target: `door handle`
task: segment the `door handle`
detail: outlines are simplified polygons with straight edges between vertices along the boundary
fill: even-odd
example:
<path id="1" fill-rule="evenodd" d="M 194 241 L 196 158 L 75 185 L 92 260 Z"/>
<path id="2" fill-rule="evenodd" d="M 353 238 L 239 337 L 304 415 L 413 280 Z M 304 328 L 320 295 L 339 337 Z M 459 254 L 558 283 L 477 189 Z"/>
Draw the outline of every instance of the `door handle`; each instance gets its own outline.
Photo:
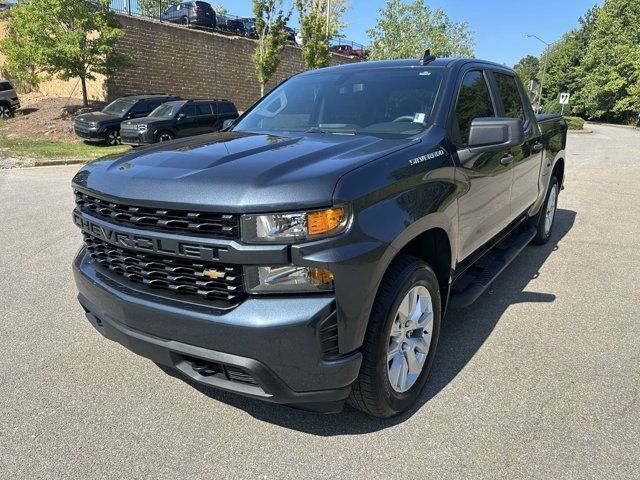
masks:
<path id="1" fill-rule="evenodd" d="M 532 145 L 532 150 L 534 153 L 538 153 L 540 152 L 544 149 L 544 145 L 542 143 L 538 142 L 537 142 Z"/>
<path id="2" fill-rule="evenodd" d="M 514 158 L 514 156 L 510 154 L 506 154 L 501 158 L 500 163 L 505 166 L 508 165 L 513 162 Z"/>

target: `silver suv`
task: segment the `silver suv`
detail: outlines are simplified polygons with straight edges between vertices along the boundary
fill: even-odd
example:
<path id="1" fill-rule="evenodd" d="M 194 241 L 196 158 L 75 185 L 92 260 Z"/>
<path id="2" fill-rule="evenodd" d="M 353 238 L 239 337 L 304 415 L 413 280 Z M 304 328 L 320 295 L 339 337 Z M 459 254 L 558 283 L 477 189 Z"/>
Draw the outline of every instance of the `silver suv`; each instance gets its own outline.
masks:
<path id="1" fill-rule="evenodd" d="M 20 102 L 17 94 L 10 82 L 4 80 L 0 80 L 0 118 L 5 119 L 12 117 L 15 111 L 20 108 Z"/>

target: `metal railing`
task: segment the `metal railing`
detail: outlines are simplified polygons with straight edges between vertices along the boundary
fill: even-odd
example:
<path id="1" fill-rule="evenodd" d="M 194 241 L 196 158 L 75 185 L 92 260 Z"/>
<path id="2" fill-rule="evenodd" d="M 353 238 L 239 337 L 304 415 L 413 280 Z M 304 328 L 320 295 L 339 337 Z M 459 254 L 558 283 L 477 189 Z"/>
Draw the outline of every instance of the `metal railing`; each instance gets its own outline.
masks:
<path id="1" fill-rule="evenodd" d="M 227 13 L 223 15 L 216 13 L 208 2 L 197 1 L 176 3 L 170 0 L 111 0 L 110 9 L 114 12 L 131 16 L 143 17 L 180 25 L 189 28 L 196 28 L 224 34 L 243 36 L 254 39 L 258 37 L 255 28 L 253 18 L 241 17 Z M 366 57 L 366 52 L 363 45 L 341 38 L 335 38 L 331 44 L 331 50 L 337 53 L 352 57 Z M 296 44 L 297 30 L 287 27 L 289 43 Z"/>

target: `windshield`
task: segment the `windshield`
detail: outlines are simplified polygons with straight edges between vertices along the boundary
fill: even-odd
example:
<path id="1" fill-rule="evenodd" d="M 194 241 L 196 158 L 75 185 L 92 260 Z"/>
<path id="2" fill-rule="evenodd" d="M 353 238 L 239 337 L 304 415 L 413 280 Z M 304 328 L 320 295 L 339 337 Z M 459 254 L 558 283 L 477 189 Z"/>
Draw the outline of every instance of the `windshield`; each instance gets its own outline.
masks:
<path id="1" fill-rule="evenodd" d="M 443 78 L 442 70 L 435 68 L 404 68 L 338 72 L 321 72 L 292 78 L 270 93 L 234 127 L 233 131 L 274 132 L 284 131 L 340 133 L 347 134 L 387 134 L 412 135 L 422 132 L 429 124 L 431 115 Z"/>
<path id="2" fill-rule="evenodd" d="M 160 118 L 173 118 L 177 114 L 184 103 L 166 103 L 161 105 L 152 111 L 147 117 Z"/>
<path id="3" fill-rule="evenodd" d="M 122 99 L 118 99 L 106 106 L 101 112 L 111 115 L 118 116 L 124 115 L 130 108 L 134 102 Z"/>

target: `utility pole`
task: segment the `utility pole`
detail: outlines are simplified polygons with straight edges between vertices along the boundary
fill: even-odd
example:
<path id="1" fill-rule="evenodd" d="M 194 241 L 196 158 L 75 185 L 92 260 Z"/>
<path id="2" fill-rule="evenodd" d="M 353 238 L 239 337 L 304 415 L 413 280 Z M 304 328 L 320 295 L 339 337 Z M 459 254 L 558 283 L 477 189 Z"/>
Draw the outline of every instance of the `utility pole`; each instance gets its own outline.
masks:
<path id="1" fill-rule="evenodd" d="M 547 65 L 548 54 L 548 50 L 551 44 L 543 40 L 539 37 L 535 35 L 531 34 L 526 34 L 525 37 L 528 38 L 534 38 L 544 44 L 547 48 L 544 53 L 544 60 L 542 73 L 540 86 L 539 91 L 538 103 L 538 107 L 541 111 L 542 103 L 542 96 L 544 81 L 545 74 Z"/>

